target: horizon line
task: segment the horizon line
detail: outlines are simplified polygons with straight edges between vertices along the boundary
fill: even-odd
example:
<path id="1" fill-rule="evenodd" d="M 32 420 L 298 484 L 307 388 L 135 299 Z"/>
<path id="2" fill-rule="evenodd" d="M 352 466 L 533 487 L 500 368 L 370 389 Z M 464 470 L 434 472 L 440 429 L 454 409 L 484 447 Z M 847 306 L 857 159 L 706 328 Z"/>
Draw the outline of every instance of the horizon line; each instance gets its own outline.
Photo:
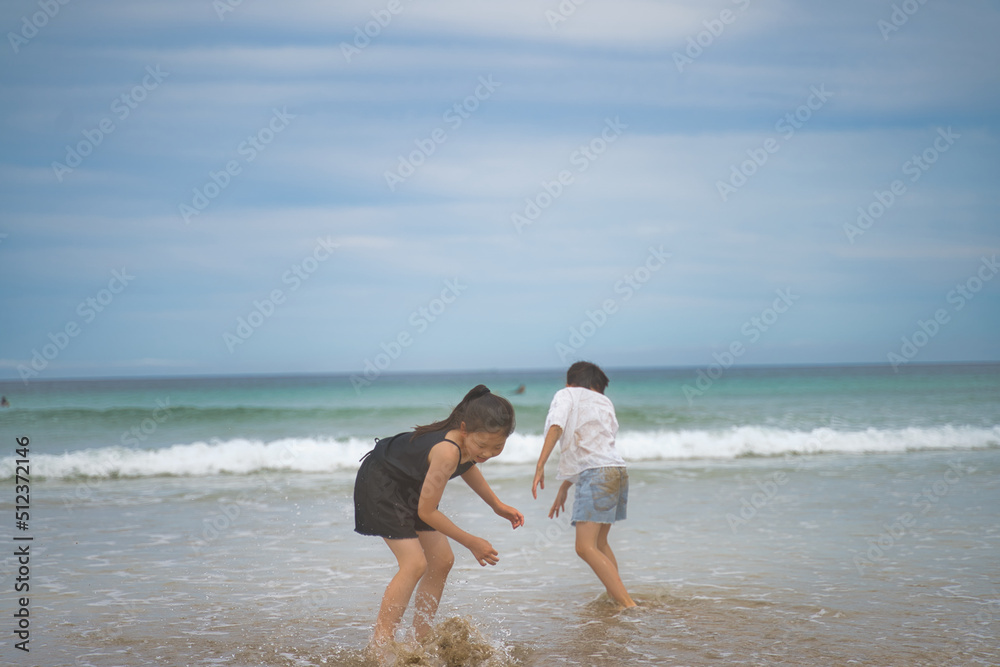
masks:
<path id="1" fill-rule="evenodd" d="M 18 378 L 0 378 L 0 384 L 7 385 L 53 382 L 121 381 L 134 380 L 193 380 L 253 378 L 311 378 L 334 377 L 349 378 L 359 373 L 338 371 L 334 372 L 269 372 L 185 374 L 171 375 L 121 375 L 36 378 L 26 382 Z M 510 369 L 490 368 L 451 370 L 420 370 L 383 372 L 379 377 L 397 377 L 488 374 L 513 374 L 520 373 L 531 374 L 564 372 L 568 366 L 555 367 L 515 368 Z M 745 370 L 831 368 L 870 368 L 885 367 L 890 370 L 892 365 L 885 362 L 813 362 L 809 363 L 772 363 L 732 365 L 726 368 L 726 372 Z M 979 360 L 975 361 L 928 361 L 908 364 L 894 371 L 898 374 L 908 368 L 926 368 L 948 366 L 1000 366 L 1000 360 Z M 693 365 L 619 366 L 602 366 L 606 371 L 694 371 L 705 368 L 705 364 Z"/>

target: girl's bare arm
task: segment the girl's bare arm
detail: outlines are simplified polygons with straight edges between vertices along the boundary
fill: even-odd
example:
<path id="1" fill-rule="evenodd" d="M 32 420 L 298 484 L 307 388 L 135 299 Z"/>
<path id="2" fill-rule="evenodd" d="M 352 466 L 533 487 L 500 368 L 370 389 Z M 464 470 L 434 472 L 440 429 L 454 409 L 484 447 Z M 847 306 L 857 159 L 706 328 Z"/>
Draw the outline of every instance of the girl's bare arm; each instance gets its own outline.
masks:
<path id="1" fill-rule="evenodd" d="M 461 456 L 452 443 L 442 442 L 434 446 L 429 455 L 429 469 L 422 486 L 418 506 L 418 516 L 431 527 L 469 549 L 481 565 L 495 565 L 498 560 L 498 553 L 487 540 L 475 536 L 461 529 L 438 509 L 446 484 L 456 469 Z"/>
<path id="2" fill-rule="evenodd" d="M 473 466 L 461 476 L 469 487 L 487 503 L 494 511 L 498 515 L 511 521 L 514 529 L 524 524 L 524 517 L 518 510 L 500 501 L 477 466 Z"/>

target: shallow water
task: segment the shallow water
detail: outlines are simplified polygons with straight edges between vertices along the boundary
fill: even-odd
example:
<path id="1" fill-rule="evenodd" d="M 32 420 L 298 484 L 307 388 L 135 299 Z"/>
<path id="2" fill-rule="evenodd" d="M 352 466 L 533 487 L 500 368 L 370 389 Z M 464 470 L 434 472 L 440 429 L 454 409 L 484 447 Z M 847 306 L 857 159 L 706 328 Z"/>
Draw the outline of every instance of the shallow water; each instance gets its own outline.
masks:
<path id="1" fill-rule="evenodd" d="M 490 540 L 500 552 L 500 565 L 482 569 L 460 545 L 438 620 L 460 617 L 493 648 L 493 664 L 532 665 L 959 665 L 1000 663 L 1000 449 L 876 455 L 829 455 L 706 461 L 657 461 L 630 465 L 629 519 L 613 528 L 610 541 L 638 610 L 618 611 L 606 598 L 596 578 L 573 551 L 573 530 L 564 519 L 546 519 L 555 488 L 530 498 L 531 466 L 485 464 L 484 473 L 500 497 L 525 512 L 526 525 L 514 532 L 457 479 L 448 486 L 442 507 L 459 525 Z M 30 661 L 3 635 L 0 653 L 15 664 L 74 665 L 366 665 L 366 647 L 382 593 L 395 568 L 383 541 L 353 534 L 352 472 L 314 474 L 266 472 L 257 475 L 44 481 L 33 485 Z M 3 590 L 13 588 L 12 557 L 0 565 Z M 0 513 L 14 511 L 5 494 Z"/>

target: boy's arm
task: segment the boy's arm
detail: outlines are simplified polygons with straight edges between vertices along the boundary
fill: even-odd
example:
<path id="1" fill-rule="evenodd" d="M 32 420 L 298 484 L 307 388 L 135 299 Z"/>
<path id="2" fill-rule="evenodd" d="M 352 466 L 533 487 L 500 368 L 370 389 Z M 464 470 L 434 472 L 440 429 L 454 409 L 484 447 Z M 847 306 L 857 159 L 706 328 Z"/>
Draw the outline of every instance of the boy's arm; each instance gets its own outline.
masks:
<path id="1" fill-rule="evenodd" d="M 466 484 L 490 506 L 496 514 L 511 521 L 512 527 L 516 528 L 524 524 L 524 517 L 519 511 L 501 501 L 489 485 L 478 466 L 473 466 L 461 475 Z"/>
<path id="2" fill-rule="evenodd" d="M 488 541 L 473 535 L 461 529 L 438 509 L 446 484 L 457 467 L 460 457 L 454 446 L 449 444 L 444 447 L 439 443 L 429 453 L 429 468 L 424 480 L 418 502 L 418 517 L 439 532 L 461 544 L 471 551 L 481 565 L 495 565 L 498 560 L 497 552 Z"/>
<path id="3" fill-rule="evenodd" d="M 549 518 L 559 517 L 560 510 L 561 511 L 565 512 L 565 504 L 568 494 L 568 490 L 572 484 L 569 480 L 565 480 L 560 487 L 555 500 L 548 514 Z"/>
<path id="4" fill-rule="evenodd" d="M 537 498 L 537 489 L 539 486 L 544 490 L 544 467 L 556 444 L 559 440 L 564 430 L 558 425 L 552 425 L 549 429 L 546 435 L 536 468 L 532 489 L 533 498 Z"/>

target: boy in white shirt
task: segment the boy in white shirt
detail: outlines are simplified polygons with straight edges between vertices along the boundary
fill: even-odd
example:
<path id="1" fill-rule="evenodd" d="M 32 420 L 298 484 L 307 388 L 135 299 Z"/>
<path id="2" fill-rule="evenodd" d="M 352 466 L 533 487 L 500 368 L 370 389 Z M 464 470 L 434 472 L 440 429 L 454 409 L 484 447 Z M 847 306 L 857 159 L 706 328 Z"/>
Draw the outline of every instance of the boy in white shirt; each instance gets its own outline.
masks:
<path id="1" fill-rule="evenodd" d="M 561 443 L 557 477 L 563 481 L 548 516 L 552 518 L 564 510 L 569 487 L 577 483 L 573 507 L 572 522 L 576 529 L 576 553 L 592 568 L 606 588 L 609 596 L 624 607 L 636 606 L 621 580 L 616 559 L 607 539 L 612 523 L 626 518 L 628 479 L 625 462 L 614 445 L 618 426 L 613 404 L 603 393 L 609 382 L 605 373 L 595 364 L 588 362 L 576 362 L 567 370 L 567 386 L 556 393 L 551 403 L 545 425 L 545 440 L 536 468 L 532 489 L 533 497 L 537 498 L 537 487 L 544 489 L 544 467 L 556 444 Z"/>

